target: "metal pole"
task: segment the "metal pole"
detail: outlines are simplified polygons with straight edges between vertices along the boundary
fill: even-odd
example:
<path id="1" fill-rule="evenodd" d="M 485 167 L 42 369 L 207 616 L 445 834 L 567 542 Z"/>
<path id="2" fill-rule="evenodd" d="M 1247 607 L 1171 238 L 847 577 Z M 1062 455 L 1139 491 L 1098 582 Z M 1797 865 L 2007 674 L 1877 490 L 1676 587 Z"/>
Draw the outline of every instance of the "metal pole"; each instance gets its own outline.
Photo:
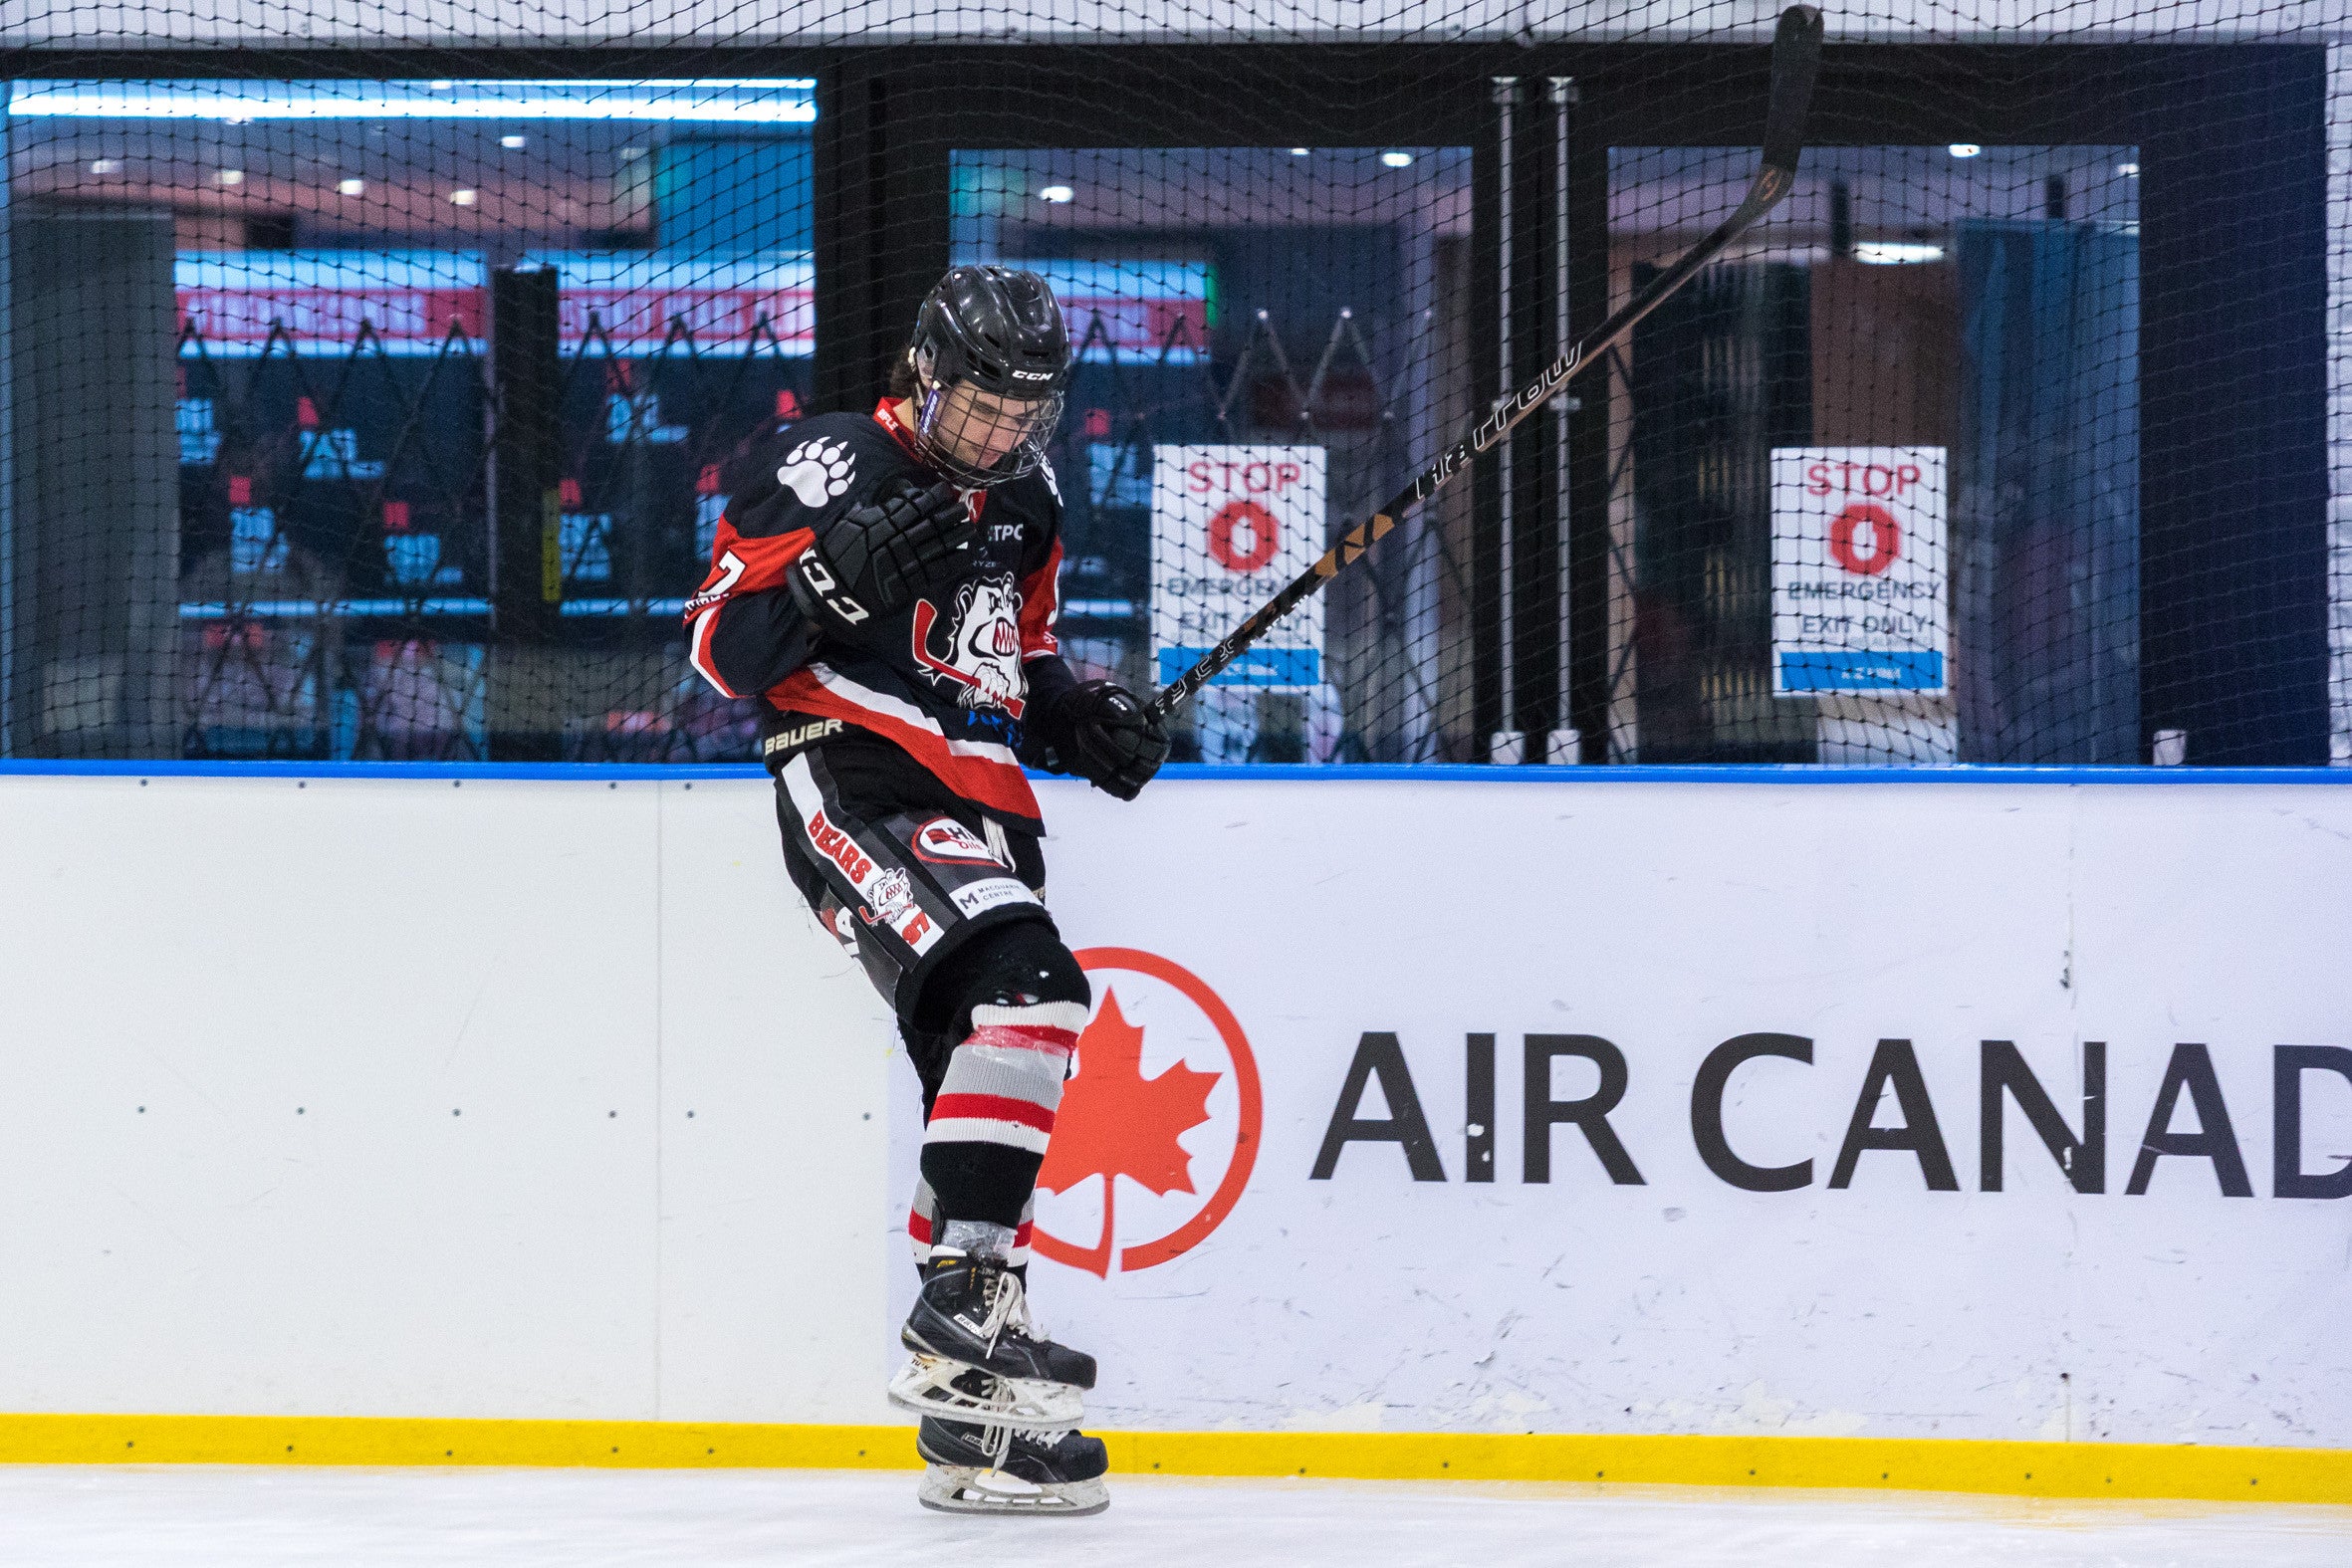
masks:
<path id="1" fill-rule="evenodd" d="M 1515 472 L 1513 442 L 1505 439 L 1499 458 L 1500 499 L 1500 727 L 1490 740 L 1490 762 L 1514 765 L 1523 760 L 1524 734 L 1518 727 L 1515 655 Z M 1517 77 L 1492 78 L 1493 100 L 1499 111 L 1500 240 L 1499 257 L 1499 391 L 1494 405 L 1501 408 L 1517 390 L 1513 351 L 1514 234 L 1514 111 L 1519 94 Z"/>
<path id="2" fill-rule="evenodd" d="M 1553 398 L 1556 546 L 1555 573 L 1557 648 L 1553 726 L 1545 748 L 1544 761 L 1554 764 L 1581 762 L 1580 732 L 1572 725 L 1570 551 L 1569 417 L 1578 401 L 1564 389 Z M 1573 78 L 1566 77 L 1548 77 L 1548 99 L 1554 110 L 1554 239 L 1555 356 L 1565 353 L 1569 340 L 1569 112 L 1579 99 Z"/>
<path id="3" fill-rule="evenodd" d="M 1518 394 L 1504 400 L 1369 518 L 1348 531 L 1319 558 L 1152 698 L 1148 706 L 1162 716 L 1185 704 L 1267 632 L 1371 550 L 1408 516 L 1541 407 L 1580 369 L 1599 362 L 1661 306 L 1788 196 L 1803 147 L 1803 129 L 1819 62 L 1822 23 L 1819 11 L 1800 3 L 1783 12 L 1774 35 L 1771 84 L 1760 169 L 1738 208 L 1596 327 L 1578 337 Z"/>

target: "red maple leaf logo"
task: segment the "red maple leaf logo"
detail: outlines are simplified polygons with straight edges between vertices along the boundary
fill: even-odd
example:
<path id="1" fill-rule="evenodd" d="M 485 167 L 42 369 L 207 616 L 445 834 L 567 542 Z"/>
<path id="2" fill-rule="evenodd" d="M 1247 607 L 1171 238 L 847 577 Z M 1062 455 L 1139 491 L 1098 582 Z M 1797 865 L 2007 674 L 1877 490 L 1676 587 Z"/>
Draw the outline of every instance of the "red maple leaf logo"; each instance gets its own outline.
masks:
<path id="1" fill-rule="evenodd" d="M 1113 1244 L 1116 1178 L 1124 1176 L 1156 1195 L 1193 1192 L 1189 1156 L 1178 1139 L 1209 1119 L 1206 1098 L 1222 1074 L 1192 1070 L 1180 1059 L 1155 1078 L 1143 1078 L 1140 1060 L 1144 1031 L 1124 1018 L 1114 992 L 1106 991 L 1102 1007 L 1081 1035 L 1076 1050 L 1077 1072 L 1066 1085 L 1037 1186 L 1048 1192 L 1067 1192 L 1092 1175 L 1102 1176 L 1102 1231 L 1098 1247 L 1081 1254 L 1081 1265 L 1106 1278 Z"/>

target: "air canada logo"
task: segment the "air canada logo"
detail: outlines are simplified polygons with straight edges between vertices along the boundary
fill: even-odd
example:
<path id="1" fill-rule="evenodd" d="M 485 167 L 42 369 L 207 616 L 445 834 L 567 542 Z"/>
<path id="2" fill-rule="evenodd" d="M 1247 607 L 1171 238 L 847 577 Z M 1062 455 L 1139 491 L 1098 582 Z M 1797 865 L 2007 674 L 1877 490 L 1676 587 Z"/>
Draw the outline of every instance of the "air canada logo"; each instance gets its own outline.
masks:
<path id="1" fill-rule="evenodd" d="M 1082 1034 L 1038 1184 L 1042 1199 L 1032 1246 L 1047 1258 L 1102 1276 L 1162 1264 L 1199 1244 L 1228 1217 L 1249 1182 L 1262 1135 L 1262 1099 L 1256 1062 L 1240 1023 L 1226 1004 L 1196 975 L 1154 954 L 1121 948 L 1093 948 L 1075 954 L 1092 981 L 1096 1010 Z"/>

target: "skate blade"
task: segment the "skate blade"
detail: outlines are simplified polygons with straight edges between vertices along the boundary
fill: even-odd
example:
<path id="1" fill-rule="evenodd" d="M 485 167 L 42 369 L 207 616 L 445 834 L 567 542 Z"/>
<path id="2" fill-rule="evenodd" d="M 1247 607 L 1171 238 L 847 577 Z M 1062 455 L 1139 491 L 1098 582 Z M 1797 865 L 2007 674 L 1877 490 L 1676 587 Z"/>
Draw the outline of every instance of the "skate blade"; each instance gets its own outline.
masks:
<path id="1" fill-rule="evenodd" d="M 990 1376 L 991 1398 L 976 1397 L 954 1386 L 953 1380 L 972 1369 L 965 1364 L 917 1353 L 892 1380 L 887 1392 L 890 1405 L 917 1414 L 973 1424 L 1000 1426 L 1022 1431 L 1046 1433 L 1073 1430 L 1083 1424 L 1082 1393 L 1069 1385 Z"/>
<path id="2" fill-rule="evenodd" d="M 1048 1517 L 1084 1517 L 1102 1512 L 1110 1505 L 1106 1482 L 1102 1477 L 1046 1485 L 1028 1482 L 1002 1471 L 932 1463 L 918 1485 L 918 1501 L 927 1508 L 942 1512 L 977 1515 Z"/>

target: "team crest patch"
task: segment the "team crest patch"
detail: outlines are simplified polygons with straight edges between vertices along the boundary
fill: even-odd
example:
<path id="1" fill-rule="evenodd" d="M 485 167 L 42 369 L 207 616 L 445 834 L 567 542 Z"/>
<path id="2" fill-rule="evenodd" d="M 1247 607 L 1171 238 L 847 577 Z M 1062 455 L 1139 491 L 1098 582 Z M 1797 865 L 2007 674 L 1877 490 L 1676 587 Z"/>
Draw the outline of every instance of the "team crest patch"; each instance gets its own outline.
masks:
<path id="1" fill-rule="evenodd" d="M 948 689 L 960 706 L 972 709 L 999 709 L 1018 720 L 1023 714 L 1027 682 L 1020 664 L 1019 593 L 1009 572 L 966 581 L 957 591 L 947 619 L 943 649 L 934 637 L 940 616 L 937 608 L 928 598 L 915 602 L 912 630 L 912 656 L 933 684 Z"/>
<path id="2" fill-rule="evenodd" d="M 864 892 L 867 908 L 860 916 L 868 924 L 879 924 L 895 927 L 915 907 L 911 878 L 903 868 L 892 868 L 876 875 Z"/>

